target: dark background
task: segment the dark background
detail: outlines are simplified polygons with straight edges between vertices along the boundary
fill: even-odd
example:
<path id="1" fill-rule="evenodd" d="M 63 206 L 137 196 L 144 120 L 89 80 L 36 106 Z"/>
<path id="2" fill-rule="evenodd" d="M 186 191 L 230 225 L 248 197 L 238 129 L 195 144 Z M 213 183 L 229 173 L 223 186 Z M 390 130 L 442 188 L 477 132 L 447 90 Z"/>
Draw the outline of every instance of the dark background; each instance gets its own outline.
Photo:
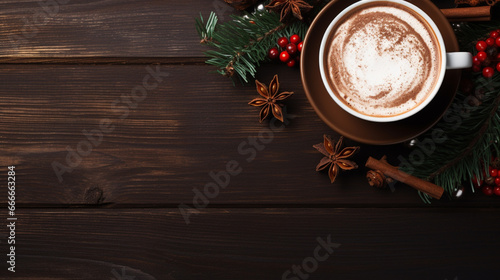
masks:
<path id="1" fill-rule="evenodd" d="M 37 1 L 0 1 L 0 161 L 4 186 L 0 192 L 1 216 L 7 226 L 7 166 L 16 165 L 16 273 L 7 272 L 7 229 L 0 226 L 0 279 L 281 279 L 285 271 L 313 256 L 320 237 L 341 245 L 309 275 L 309 279 L 500 279 L 498 252 L 500 248 L 499 198 L 470 193 L 469 187 L 461 200 L 434 201 L 430 206 L 423 203 L 414 189 L 398 184 L 395 191 L 374 189 L 367 184 L 363 165 L 369 155 L 378 158 L 385 154 L 394 159 L 411 151 L 403 145 L 381 146 L 363 145 L 354 159 L 361 167 L 356 171 L 342 173 L 333 186 L 326 174 L 314 171 L 322 156 L 311 146 L 322 141 L 323 133 L 339 136 L 322 122 L 309 104 L 302 87 L 298 68 L 290 69 L 283 65 L 266 64 L 259 69 L 257 79 L 268 84 L 274 74 L 279 74 L 281 89 L 296 92 L 287 102 L 287 111 L 295 117 L 283 130 L 275 133 L 251 162 L 238 152 L 238 146 L 268 128 L 268 122 L 258 123 L 258 109 L 246 103 L 258 96 L 254 86 L 233 85 L 229 79 L 209 72 L 216 69 L 207 65 L 194 26 L 194 18 L 215 9 L 227 20 L 233 11 L 220 0 L 210 1 L 193 0 L 175 1 L 150 0 L 70 1 L 60 6 L 47 21 L 31 30 L 25 28 L 25 20 L 44 10 Z M 216 197 L 210 199 L 208 206 L 190 215 L 190 225 L 186 224 L 178 208 L 181 202 L 193 207 L 194 188 L 200 190 L 213 180 L 209 173 L 223 171 L 232 159 L 243 169 Z M 101 120 L 112 121 L 113 131 L 106 133 L 72 171 L 64 174 L 60 183 L 53 169 L 54 161 L 65 165 L 69 150 L 76 150 L 80 142 L 87 139 L 83 132 L 99 129 Z M 120 99 L 143 81 L 148 64 L 154 70 L 158 66 L 169 75 L 141 101 Z M 16 48 L 11 41 L 13 34 L 25 38 Z M 112 106 L 116 103 L 129 108 L 128 115 Z M 450 1 L 436 1 L 442 7 L 451 5 Z M 347 139 L 345 145 L 360 145 Z"/>

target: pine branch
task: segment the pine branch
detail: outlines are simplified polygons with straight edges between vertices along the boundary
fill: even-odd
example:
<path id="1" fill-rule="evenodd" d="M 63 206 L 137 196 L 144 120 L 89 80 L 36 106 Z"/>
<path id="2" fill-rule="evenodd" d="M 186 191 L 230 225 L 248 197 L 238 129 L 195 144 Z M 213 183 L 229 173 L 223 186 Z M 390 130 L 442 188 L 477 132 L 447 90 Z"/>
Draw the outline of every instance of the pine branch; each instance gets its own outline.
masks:
<path id="1" fill-rule="evenodd" d="M 492 124 L 492 119 L 496 117 L 498 113 L 498 108 L 500 104 L 500 95 L 498 95 L 493 102 L 493 106 L 491 106 L 491 110 L 483 124 L 477 133 L 469 144 L 464 150 L 461 154 L 457 155 L 454 159 L 447 163 L 436 171 L 431 174 L 427 177 L 427 180 L 431 181 L 438 176 L 450 168 L 451 168 L 457 164 L 472 153 L 475 147 L 485 135 L 488 130 Z"/>
<path id="2" fill-rule="evenodd" d="M 244 57 L 245 53 L 243 52 L 237 52 L 233 57 L 231 61 L 224 67 L 224 75 L 229 77 L 233 76 L 235 69 L 235 63 L 238 63 L 240 60 L 248 66 L 251 70 L 256 72 L 256 70 L 254 66 Z M 269 36 L 273 35 L 272 34 L 285 28 L 287 26 L 284 24 L 282 24 L 267 32 L 263 35 L 254 40 L 251 40 L 249 44 L 244 46 L 243 49 L 249 49 L 251 48 L 253 44 L 257 44 L 258 43 Z M 250 70 L 249 72 L 253 75 L 251 76 L 255 77 L 255 76 Z M 245 74 L 238 72 L 241 75 L 245 75 Z M 246 78 L 245 81 L 247 81 Z"/>
<path id="3" fill-rule="evenodd" d="M 479 73 L 473 73 L 471 77 L 475 83 L 475 91 L 474 95 L 467 94 L 461 91 L 458 92 L 450 108 L 445 115 L 434 128 L 419 138 L 419 143 L 431 143 L 429 147 L 434 145 L 434 149 L 426 155 L 423 161 L 409 167 L 401 167 L 405 171 L 410 172 L 415 176 L 431 181 L 443 187 L 450 197 L 454 189 L 466 181 L 474 192 L 471 180 L 475 175 L 480 178 L 486 173 L 492 157 L 499 157 L 500 125 L 500 74 L 496 73 L 492 79 L 486 79 Z M 500 22 L 496 21 L 487 24 L 481 23 L 462 24 L 457 33 L 462 50 L 475 52 L 475 44 L 478 40 L 487 38 L 490 31 L 498 28 Z M 446 141 L 433 141 L 435 131 L 439 131 L 446 137 Z M 430 203 L 431 199 L 427 194 L 418 193 L 425 202 Z"/>
<path id="4" fill-rule="evenodd" d="M 500 76 L 496 75 L 495 81 L 487 81 L 481 77 L 476 77 L 480 84 L 494 84 L 485 95 L 480 106 L 472 108 L 470 112 L 465 109 L 464 103 L 470 96 L 459 92 L 450 110 L 436 126 L 420 138 L 420 143 L 425 143 L 427 139 L 432 141 L 430 145 L 435 145 L 433 151 L 427 154 L 423 163 L 413 165 L 413 170 L 402 168 L 404 171 L 411 172 L 414 176 L 431 181 L 443 187 L 448 196 L 452 194 L 455 188 L 465 182 L 469 182 L 473 193 L 474 191 L 471 180 L 475 176 L 482 177 L 490 163 L 491 158 L 499 155 L 497 143 L 500 139 L 500 114 L 499 110 L 500 98 L 498 91 L 500 87 Z M 447 138 L 441 144 L 431 140 L 435 131 L 439 131 Z M 430 198 L 427 194 L 419 193 L 425 202 L 430 203 Z"/>
<path id="5" fill-rule="evenodd" d="M 215 28 L 217 24 L 218 19 L 215 13 L 213 12 L 212 11 L 206 23 L 205 24 L 202 16 L 200 12 L 200 19 L 196 19 L 195 22 L 195 26 L 197 31 L 201 38 L 200 44 L 205 44 L 211 42 Z"/>
<path id="6" fill-rule="evenodd" d="M 218 68 L 217 72 L 221 74 L 233 78 L 235 75 L 247 83 L 250 76 L 254 78 L 257 71 L 257 67 L 263 62 L 268 61 L 267 55 L 270 48 L 277 46 L 277 38 L 284 36 L 288 37 L 294 34 L 304 37 L 308 27 L 307 23 L 299 22 L 294 22 L 290 24 L 284 24 L 280 22 L 279 15 L 275 13 L 263 12 L 253 14 L 245 13 L 243 16 L 231 15 L 232 20 L 223 24 L 219 24 L 216 14 L 212 12 L 206 22 L 201 16 L 196 21 L 196 28 L 202 42 L 214 49 L 204 52 L 210 58 L 205 62 Z"/>

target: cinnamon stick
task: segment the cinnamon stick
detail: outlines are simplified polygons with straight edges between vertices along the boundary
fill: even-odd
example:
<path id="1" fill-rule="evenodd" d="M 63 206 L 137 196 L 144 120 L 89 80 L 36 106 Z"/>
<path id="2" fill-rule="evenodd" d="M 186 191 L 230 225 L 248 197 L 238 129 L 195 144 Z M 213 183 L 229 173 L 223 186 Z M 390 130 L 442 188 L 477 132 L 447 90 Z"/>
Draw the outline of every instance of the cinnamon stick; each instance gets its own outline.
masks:
<path id="1" fill-rule="evenodd" d="M 432 183 L 408 174 L 389 164 L 384 160 L 379 160 L 369 157 L 365 165 L 365 166 L 374 170 L 379 170 L 387 176 L 410 186 L 429 195 L 434 198 L 440 199 L 444 191 L 443 188 Z"/>
<path id="2" fill-rule="evenodd" d="M 441 9 L 441 11 L 445 16 L 446 18 L 450 19 L 454 19 L 461 18 L 459 19 L 470 18 L 481 18 L 490 17 L 491 15 L 491 6 L 480 6 L 476 7 L 469 7 L 459 8 Z"/>
<path id="3" fill-rule="evenodd" d="M 471 22 L 486 21 L 490 21 L 491 19 L 491 17 L 468 17 L 466 18 L 449 18 L 448 21 L 453 22 Z"/>

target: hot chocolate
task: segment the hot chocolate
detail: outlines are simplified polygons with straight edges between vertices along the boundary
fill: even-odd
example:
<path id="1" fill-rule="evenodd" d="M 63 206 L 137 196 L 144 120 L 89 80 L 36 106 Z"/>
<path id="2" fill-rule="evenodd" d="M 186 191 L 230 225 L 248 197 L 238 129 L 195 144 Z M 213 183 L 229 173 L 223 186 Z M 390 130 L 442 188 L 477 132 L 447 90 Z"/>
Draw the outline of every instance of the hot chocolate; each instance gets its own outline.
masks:
<path id="1" fill-rule="evenodd" d="M 442 58 L 439 42 L 433 30 L 420 15 L 404 5 L 392 2 L 378 1 L 359 6 L 348 13 L 337 23 L 326 44 L 324 59 L 325 74 L 331 89 L 347 106 L 364 115 L 380 117 L 387 117 L 396 116 L 410 111 L 424 101 L 435 88 L 440 76 Z"/>

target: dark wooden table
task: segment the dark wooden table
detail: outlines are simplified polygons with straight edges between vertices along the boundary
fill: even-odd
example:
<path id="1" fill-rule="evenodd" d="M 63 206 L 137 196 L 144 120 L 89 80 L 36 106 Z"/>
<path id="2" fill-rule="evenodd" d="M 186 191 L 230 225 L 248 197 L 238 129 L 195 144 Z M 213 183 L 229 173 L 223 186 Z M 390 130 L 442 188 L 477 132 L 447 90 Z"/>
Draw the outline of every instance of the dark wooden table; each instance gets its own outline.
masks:
<path id="1" fill-rule="evenodd" d="M 0 198 L 3 224 L 0 231 L 0 279 L 388 279 L 500 279 L 498 252 L 500 248 L 500 198 L 468 193 L 459 201 L 444 200 L 426 206 L 412 188 L 402 185 L 393 192 L 369 187 L 364 177 L 366 168 L 344 174 L 331 186 L 327 174 L 314 171 L 321 156 L 311 145 L 320 142 L 324 133 L 339 137 L 320 120 L 307 101 L 301 84 L 299 70 L 280 65 L 262 65 L 257 78 L 267 84 L 275 73 L 279 74 L 282 89 L 296 92 L 286 105 L 291 119 L 282 129 L 258 122 L 258 109 L 246 104 L 257 95 L 254 86 L 233 85 L 227 78 L 209 73 L 214 67 L 205 65 L 203 51 L 194 27 L 194 17 L 216 9 L 226 20 L 233 11 L 219 1 L 106 0 L 0 1 L 0 156 L 2 187 Z M 8 166 L 15 166 L 16 185 L 15 196 L 15 273 L 8 271 L 10 254 L 7 185 Z M 397 156 L 408 151 L 403 145 L 381 146 L 364 145 L 354 159 L 362 166 L 368 156 Z M 210 197 L 201 198 L 205 187 Z M 218 179 L 223 187 L 214 187 Z M 348 145 L 359 144 L 346 139 Z"/>

